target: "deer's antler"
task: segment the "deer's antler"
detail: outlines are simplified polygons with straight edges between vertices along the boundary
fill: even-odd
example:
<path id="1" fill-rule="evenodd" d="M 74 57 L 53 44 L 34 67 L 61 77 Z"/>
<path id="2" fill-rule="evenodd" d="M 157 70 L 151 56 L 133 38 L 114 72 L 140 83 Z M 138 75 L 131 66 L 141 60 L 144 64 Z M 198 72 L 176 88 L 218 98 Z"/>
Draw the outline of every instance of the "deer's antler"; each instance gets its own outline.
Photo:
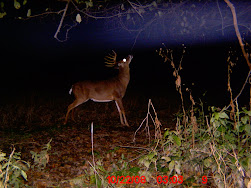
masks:
<path id="1" fill-rule="evenodd" d="M 112 50 L 113 54 L 109 54 L 107 57 L 106 55 L 104 59 L 105 59 L 106 66 L 109 67 L 113 67 L 116 63 L 117 54 L 116 53 L 114 50 Z"/>

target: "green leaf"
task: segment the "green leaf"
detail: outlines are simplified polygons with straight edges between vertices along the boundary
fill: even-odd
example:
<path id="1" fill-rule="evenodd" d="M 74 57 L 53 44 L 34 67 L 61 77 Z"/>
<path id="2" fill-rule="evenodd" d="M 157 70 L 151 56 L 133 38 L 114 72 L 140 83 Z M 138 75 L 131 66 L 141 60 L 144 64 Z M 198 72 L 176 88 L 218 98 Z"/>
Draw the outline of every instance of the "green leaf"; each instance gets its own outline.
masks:
<path id="1" fill-rule="evenodd" d="M 243 117 L 241 117 L 241 121 L 243 124 L 247 124 L 248 119 L 249 121 L 249 116 L 247 115 Z"/>
<path id="2" fill-rule="evenodd" d="M 223 126 L 219 126 L 221 127 L 218 127 L 217 131 L 224 132 L 225 134 L 226 128 Z"/>
<path id="3" fill-rule="evenodd" d="M 151 172 L 147 171 L 140 171 L 139 174 L 140 177 L 144 177 L 143 176 L 146 178 L 146 182 L 149 182 L 150 181 L 150 177 L 152 177 L 152 176 Z M 140 185 L 141 187 L 141 184 L 137 184 Z"/>
<path id="4" fill-rule="evenodd" d="M 1 2 L 0 5 L 1 8 L 5 7 L 4 6 L 4 2 Z"/>
<path id="5" fill-rule="evenodd" d="M 20 152 L 16 152 L 15 154 L 14 152 L 13 158 L 19 160 L 22 158 L 19 156 L 21 156 Z"/>
<path id="6" fill-rule="evenodd" d="M 245 130 L 250 137 L 251 135 L 251 126 L 249 125 L 247 126 L 245 126 Z"/>
<path id="7" fill-rule="evenodd" d="M 155 152 L 150 152 L 152 153 L 148 154 L 148 159 L 150 160 L 156 155 L 158 154 Z"/>
<path id="8" fill-rule="evenodd" d="M 7 167 L 8 163 L 7 162 L 2 165 L 2 169 L 5 169 Z"/>
<path id="9" fill-rule="evenodd" d="M 179 174 L 181 174 L 181 166 L 179 162 L 177 162 L 177 164 L 175 166 L 175 171 Z"/>
<path id="10" fill-rule="evenodd" d="M 215 131 L 214 134 L 215 137 L 217 138 L 221 136 L 221 132 L 219 131 Z"/>
<path id="11" fill-rule="evenodd" d="M 211 158 L 208 158 L 203 161 L 203 162 L 205 166 L 206 168 L 207 166 L 207 168 L 211 166 L 212 161 Z"/>
<path id="12" fill-rule="evenodd" d="M 170 162 L 169 165 L 169 170 L 172 171 L 174 169 L 175 161 L 174 160 Z"/>
<path id="13" fill-rule="evenodd" d="M 14 0 L 14 6 L 16 9 L 20 9 L 21 7 L 20 3 L 16 0 Z"/>
<path id="14" fill-rule="evenodd" d="M 148 161 L 144 161 L 144 163 L 142 163 L 146 166 L 145 167 L 149 168 L 150 164 L 150 162 Z"/>
<path id="15" fill-rule="evenodd" d="M 24 0 L 23 3 L 23 5 L 26 5 L 27 4 L 27 0 Z"/>
<path id="16" fill-rule="evenodd" d="M 123 153 L 122 152 L 121 159 L 124 160 L 125 158 L 125 157 Z"/>
<path id="17" fill-rule="evenodd" d="M 1 152 L 0 155 L 0 157 L 5 157 L 6 155 L 6 153 Z"/>
<path id="18" fill-rule="evenodd" d="M 96 180 L 95 175 L 91 175 L 90 178 L 90 184 L 95 184 L 96 182 Z"/>
<path id="19" fill-rule="evenodd" d="M 86 8 L 93 7 L 93 3 L 92 0 L 88 0 L 90 1 L 86 1 L 85 0 Z"/>
<path id="20" fill-rule="evenodd" d="M 175 142 L 178 146 L 181 146 L 181 140 L 178 136 L 174 135 L 173 138 Z"/>
<path id="21" fill-rule="evenodd" d="M 158 14 L 160 17 L 163 16 L 163 12 L 162 11 L 158 11 Z"/>
<path id="22" fill-rule="evenodd" d="M 220 112 L 219 114 L 219 118 L 225 119 L 229 119 L 229 116 L 224 112 Z"/>
<path id="23" fill-rule="evenodd" d="M 16 165 L 12 165 L 12 168 L 17 170 L 21 170 L 19 166 Z"/>
<path id="24" fill-rule="evenodd" d="M 7 13 L 5 12 L 1 13 L 0 11 L 0 18 L 4 18 L 2 17 L 6 16 Z"/>
<path id="25" fill-rule="evenodd" d="M 31 9 L 28 9 L 27 13 L 27 17 L 30 17 L 31 15 Z"/>
<path id="26" fill-rule="evenodd" d="M 225 137 L 226 140 L 228 140 L 228 142 L 232 143 L 237 142 L 235 136 L 232 134 L 226 134 Z"/>
<path id="27" fill-rule="evenodd" d="M 79 24 L 82 22 L 82 19 L 79 13 L 78 15 L 77 13 L 76 20 Z"/>
<path id="28" fill-rule="evenodd" d="M 137 174 L 140 170 L 140 168 L 138 167 L 133 167 L 129 169 L 129 171 L 135 174 Z"/>
<path id="29" fill-rule="evenodd" d="M 243 132 L 245 130 L 245 126 L 247 125 L 242 125 L 240 126 L 239 127 L 239 132 Z"/>
<path id="30" fill-rule="evenodd" d="M 125 10 L 124 5 L 123 3 L 121 6 L 121 10 Z"/>
<path id="31" fill-rule="evenodd" d="M 102 187 L 101 186 L 101 182 L 102 183 L 100 179 L 97 177 L 97 184 L 98 188 Z M 95 183 L 96 183 L 96 182 L 95 181 Z"/>
<path id="32" fill-rule="evenodd" d="M 157 8 L 157 4 L 156 1 L 153 1 L 151 5 L 156 8 Z"/>
<path id="33" fill-rule="evenodd" d="M 21 171 L 21 174 L 23 178 L 27 181 L 27 176 L 26 171 L 25 173 L 22 169 Z"/>
<path id="34" fill-rule="evenodd" d="M 218 121 L 214 121 L 213 124 L 214 128 L 218 128 L 220 126 L 220 122 L 217 120 Z"/>
<path id="35" fill-rule="evenodd" d="M 169 130 L 166 130 L 163 136 L 164 136 L 164 138 L 169 135 Z"/>
<path id="36" fill-rule="evenodd" d="M 251 111 L 247 111 L 244 107 L 243 109 L 244 113 L 248 115 L 249 116 L 251 116 Z"/>
<path id="37" fill-rule="evenodd" d="M 162 157 L 160 158 L 164 160 L 167 162 L 171 161 L 171 158 L 166 156 L 164 156 Z"/>
<path id="38" fill-rule="evenodd" d="M 211 117 L 211 122 L 215 122 L 214 121 L 219 119 L 219 113 L 218 112 L 214 112 L 212 118 Z"/>

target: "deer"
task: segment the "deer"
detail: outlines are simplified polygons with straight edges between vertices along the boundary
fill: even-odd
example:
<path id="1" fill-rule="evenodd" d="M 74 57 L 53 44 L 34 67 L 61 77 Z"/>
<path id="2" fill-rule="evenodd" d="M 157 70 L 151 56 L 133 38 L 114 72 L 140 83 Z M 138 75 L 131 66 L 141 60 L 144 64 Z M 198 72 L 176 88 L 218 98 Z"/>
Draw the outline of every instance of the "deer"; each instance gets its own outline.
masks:
<path id="1" fill-rule="evenodd" d="M 118 69 L 118 74 L 114 77 L 104 80 L 94 80 L 96 81 L 88 80 L 83 81 L 73 84 L 69 92 L 70 96 L 73 92 L 75 98 L 74 102 L 69 105 L 67 111 L 65 118 L 64 124 L 68 123 L 67 122 L 70 111 L 72 111 L 72 120 L 75 121 L 74 116 L 74 108 L 90 100 L 97 102 L 106 102 L 115 101 L 116 106 L 118 110 L 121 124 L 129 127 L 126 117 L 124 108 L 122 100 L 126 92 L 128 84 L 130 80 L 130 70 L 129 66 L 134 56 L 129 55 L 125 58 L 117 62 L 117 55 L 115 51 L 111 51 L 114 53 L 109 55 L 104 59 L 108 62 L 105 62 L 107 67 L 113 67 Z"/>

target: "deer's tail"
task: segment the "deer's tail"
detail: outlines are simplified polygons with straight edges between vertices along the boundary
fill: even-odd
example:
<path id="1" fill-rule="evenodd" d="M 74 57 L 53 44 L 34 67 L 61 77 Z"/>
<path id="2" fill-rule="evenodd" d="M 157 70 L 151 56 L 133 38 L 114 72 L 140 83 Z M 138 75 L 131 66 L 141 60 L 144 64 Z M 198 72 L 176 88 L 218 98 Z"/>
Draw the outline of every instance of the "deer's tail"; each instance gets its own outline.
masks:
<path id="1" fill-rule="evenodd" d="M 70 96 L 72 92 L 72 87 L 74 86 L 72 86 L 69 91 Z"/>

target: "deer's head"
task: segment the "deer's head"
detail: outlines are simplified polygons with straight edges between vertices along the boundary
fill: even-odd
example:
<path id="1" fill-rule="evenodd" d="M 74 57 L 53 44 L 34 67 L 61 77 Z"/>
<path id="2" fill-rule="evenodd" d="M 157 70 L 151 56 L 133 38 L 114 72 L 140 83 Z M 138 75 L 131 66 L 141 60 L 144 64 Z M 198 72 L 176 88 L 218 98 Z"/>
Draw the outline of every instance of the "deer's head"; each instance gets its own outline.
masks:
<path id="1" fill-rule="evenodd" d="M 121 59 L 123 60 L 117 61 L 117 55 L 115 51 L 111 51 L 113 52 L 113 54 L 109 54 L 109 55 L 105 57 L 106 62 L 105 62 L 107 67 L 114 67 L 116 69 L 124 68 L 125 67 L 129 67 L 129 65 L 131 61 L 133 58 L 133 56 L 131 55 L 126 56 L 128 57 Z"/>
<path id="2" fill-rule="evenodd" d="M 117 64 L 118 67 L 122 67 L 129 66 L 130 63 L 133 58 L 133 56 L 131 55 L 126 56 L 128 57 L 121 59 L 123 60 L 118 61 Z"/>

